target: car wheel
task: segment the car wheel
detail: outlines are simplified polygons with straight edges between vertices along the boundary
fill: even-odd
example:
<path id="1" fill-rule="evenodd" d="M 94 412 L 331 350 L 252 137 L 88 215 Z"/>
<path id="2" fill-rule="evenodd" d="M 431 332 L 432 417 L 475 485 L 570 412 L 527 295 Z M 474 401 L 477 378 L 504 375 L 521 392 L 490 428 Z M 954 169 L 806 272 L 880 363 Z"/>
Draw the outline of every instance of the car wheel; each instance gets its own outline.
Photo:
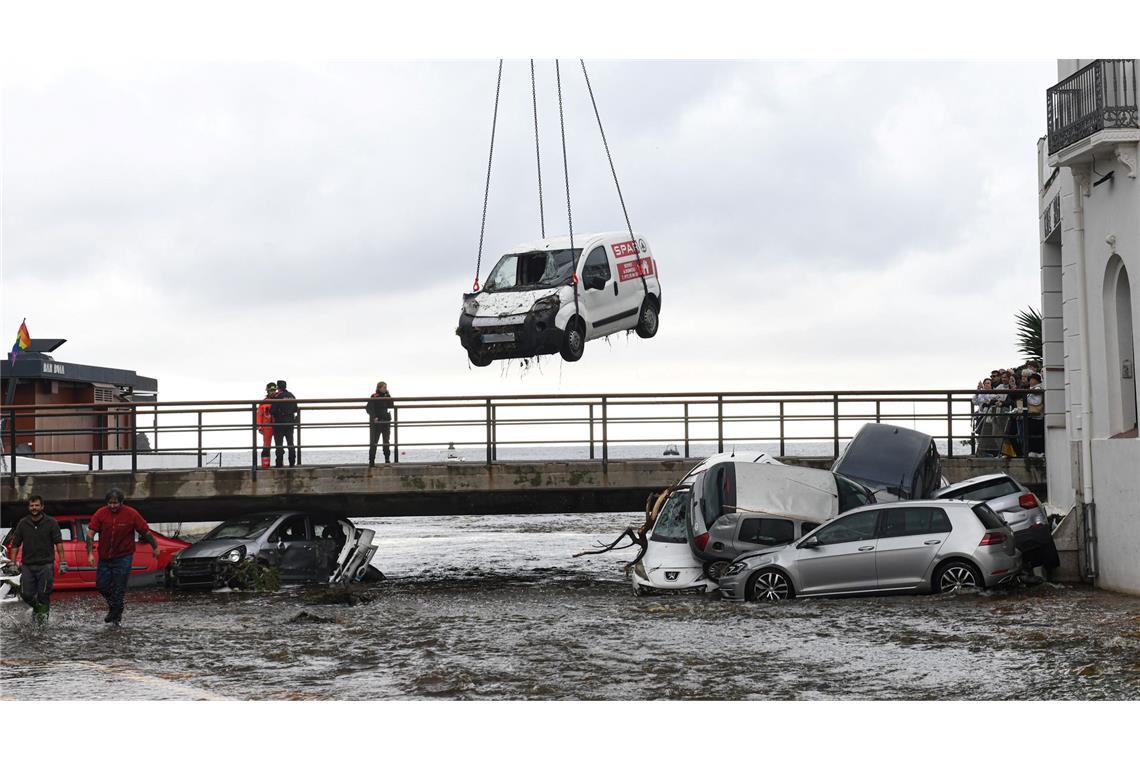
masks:
<path id="1" fill-rule="evenodd" d="M 746 590 L 746 600 L 751 601 L 783 601 L 794 597 L 794 591 L 789 578 L 781 571 L 774 569 L 766 569 L 756 573 L 749 579 Z"/>
<path id="2" fill-rule="evenodd" d="M 582 357 L 584 350 L 585 337 L 581 321 L 577 318 L 572 318 L 568 324 L 563 337 L 563 344 L 560 352 L 562 357 L 565 361 L 572 362 L 578 361 Z"/>
<path id="3" fill-rule="evenodd" d="M 636 329 L 636 332 L 639 337 L 647 339 L 655 336 L 657 332 L 659 324 L 659 314 L 657 305 L 653 299 L 647 297 L 642 304 Z"/>
<path id="4" fill-rule="evenodd" d="M 983 586 L 979 573 L 973 566 L 961 561 L 952 561 L 938 568 L 935 573 L 932 590 L 936 593 L 947 593 L 964 589 L 982 588 Z"/>
<path id="5" fill-rule="evenodd" d="M 493 359 L 489 356 L 472 351 L 469 351 L 468 354 L 470 362 L 475 366 L 480 367 L 484 367 L 488 366 L 492 363 Z"/>

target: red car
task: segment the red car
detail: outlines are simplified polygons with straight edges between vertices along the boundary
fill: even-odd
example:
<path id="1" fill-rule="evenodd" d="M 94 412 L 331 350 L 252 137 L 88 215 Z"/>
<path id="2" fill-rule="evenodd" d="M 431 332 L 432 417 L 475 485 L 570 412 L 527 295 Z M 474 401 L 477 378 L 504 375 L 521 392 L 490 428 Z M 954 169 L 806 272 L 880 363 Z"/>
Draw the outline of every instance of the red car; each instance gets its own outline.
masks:
<path id="1" fill-rule="evenodd" d="M 95 589 L 95 567 L 88 564 L 85 538 L 90 515 L 53 516 L 59 524 L 63 540 L 64 554 L 68 566 L 66 572 L 61 573 L 57 567 L 53 578 L 55 591 Z M 127 585 L 134 587 L 139 586 L 160 585 L 164 582 L 166 569 L 175 554 L 189 546 L 188 542 L 168 537 L 153 531 L 159 550 L 159 558 L 154 557 L 152 548 L 148 543 L 138 542 L 132 561 L 131 576 Z M 11 552 L 5 539 L 5 547 Z M 98 539 L 93 543 L 98 546 Z"/>

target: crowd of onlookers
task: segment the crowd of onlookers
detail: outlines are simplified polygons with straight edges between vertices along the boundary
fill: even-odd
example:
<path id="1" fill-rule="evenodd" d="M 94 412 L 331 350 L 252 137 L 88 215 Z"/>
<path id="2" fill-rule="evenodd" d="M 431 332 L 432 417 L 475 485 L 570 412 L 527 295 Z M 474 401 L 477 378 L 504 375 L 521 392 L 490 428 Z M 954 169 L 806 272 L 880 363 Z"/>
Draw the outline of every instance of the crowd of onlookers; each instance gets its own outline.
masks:
<path id="1" fill-rule="evenodd" d="M 1016 369 L 997 369 L 977 383 L 977 392 L 973 398 L 974 414 L 974 430 L 977 441 L 976 453 L 983 456 L 1044 456 L 1044 388 L 1038 362 L 1032 359 Z"/>

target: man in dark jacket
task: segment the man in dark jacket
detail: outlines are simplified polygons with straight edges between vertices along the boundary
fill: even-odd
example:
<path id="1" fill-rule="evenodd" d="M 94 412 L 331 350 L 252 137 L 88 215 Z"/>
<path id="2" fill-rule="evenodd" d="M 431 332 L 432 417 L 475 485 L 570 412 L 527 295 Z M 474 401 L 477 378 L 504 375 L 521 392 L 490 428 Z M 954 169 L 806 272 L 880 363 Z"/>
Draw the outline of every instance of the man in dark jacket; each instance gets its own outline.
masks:
<path id="1" fill-rule="evenodd" d="M 96 572 L 96 588 L 108 603 L 109 611 L 103 622 L 119 625 L 125 604 L 125 593 L 131 570 L 136 543 L 135 534 L 139 534 L 139 540 L 150 545 L 155 558 L 159 559 L 160 551 L 158 545 L 145 520 L 135 509 L 124 503 L 124 494 L 118 489 L 113 489 L 106 494 L 106 504 L 98 509 L 89 521 L 86 535 L 87 557 L 89 565 L 95 565 L 94 534 L 99 533 L 98 556 L 99 560 Z"/>
<path id="2" fill-rule="evenodd" d="M 44 514 L 43 498 L 34 494 L 28 497 L 28 515 L 22 518 L 13 529 L 6 541 L 10 543 L 12 553 L 10 559 L 15 562 L 18 554 L 22 554 L 20 581 L 20 596 L 32 608 L 34 620 L 41 625 L 47 622 L 53 585 L 53 548 L 58 556 L 61 571 L 66 571 L 67 567 L 60 527 L 55 519 Z"/>
<path id="3" fill-rule="evenodd" d="M 382 437 L 383 441 L 383 452 L 385 464 L 390 462 L 390 431 L 392 402 L 385 382 L 378 382 L 376 386 L 376 392 L 372 394 L 366 407 L 369 418 L 370 441 L 369 450 L 369 466 L 375 466 L 376 452 L 378 439 Z"/>
<path id="4" fill-rule="evenodd" d="M 288 462 L 290 467 L 295 466 L 296 456 L 296 450 L 294 444 L 294 429 L 297 422 L 299 411 L 294 395 L 287 390 L 287 384 L 285 380 L 277 380 L 277 393 L 271 398 L 278 399 L 291 399 L 287 401 L 282 401 L 272 404 L 272 413 L 274 433 L 276 467 L 282 467 L 284 456 L 284 443 L 288 442 Z"/>

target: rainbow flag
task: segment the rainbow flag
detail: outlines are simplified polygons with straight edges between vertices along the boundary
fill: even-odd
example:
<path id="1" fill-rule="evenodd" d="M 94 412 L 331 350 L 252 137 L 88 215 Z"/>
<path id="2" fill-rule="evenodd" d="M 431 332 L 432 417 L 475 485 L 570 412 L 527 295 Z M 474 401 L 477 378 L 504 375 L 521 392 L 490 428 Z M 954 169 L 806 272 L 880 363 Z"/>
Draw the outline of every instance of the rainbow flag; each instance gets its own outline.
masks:
<path id="1" fill-rule="evenodd" d="M 17 336 L 9 355 L 10 360 L 14 361 L 19 352 L 29 349 L 31 344 L 31 340 L 29 332 L 26 326 L 26 319 L 22 321 L 17 333 Z"/>

